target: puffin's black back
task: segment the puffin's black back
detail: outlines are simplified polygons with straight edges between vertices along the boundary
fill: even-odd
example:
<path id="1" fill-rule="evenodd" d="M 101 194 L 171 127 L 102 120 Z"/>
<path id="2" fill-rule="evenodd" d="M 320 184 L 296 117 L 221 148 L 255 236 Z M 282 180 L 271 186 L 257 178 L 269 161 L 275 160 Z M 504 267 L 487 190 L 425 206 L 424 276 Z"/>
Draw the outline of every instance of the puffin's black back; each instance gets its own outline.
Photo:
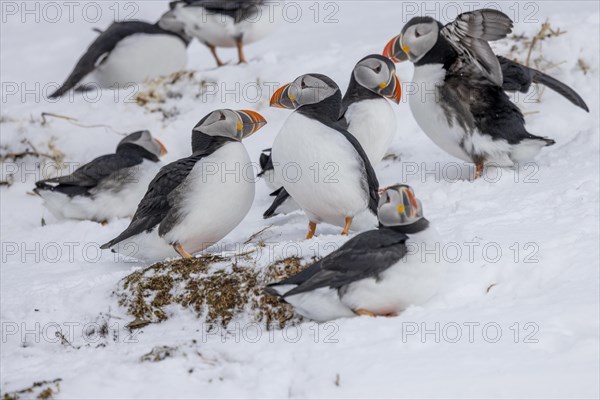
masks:
<path id="1" fill-rule="evenodd" d="M 65 176 L 40 181 L 36 182 L 36 190 L 47 190 L 59 192 L 67 195 L 71 197 L 78 196 L 89 196 L 91 190 L 103 181 L 103 180 L 112 176 L 117 179 L 129 179 L 128 173 L 124 172 L 119 175 L 119 171 L 139 165 L 143 162 L 143 158 L 134 148 L 134 151 L 127 151 L 127 149 L 123 149 L 115 154 L 109 154 L 97 158 L 75 170 L 72 174 Z M 134 147 L 139 149 L 139 145 Z"/>

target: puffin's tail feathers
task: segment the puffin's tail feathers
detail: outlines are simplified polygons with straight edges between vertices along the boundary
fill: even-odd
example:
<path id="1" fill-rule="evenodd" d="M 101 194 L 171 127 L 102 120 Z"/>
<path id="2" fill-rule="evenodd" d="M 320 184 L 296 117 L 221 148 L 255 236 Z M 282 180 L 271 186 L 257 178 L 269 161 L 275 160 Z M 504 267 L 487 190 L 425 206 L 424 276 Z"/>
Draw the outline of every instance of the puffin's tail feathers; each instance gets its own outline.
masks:
<path id="1" fill-rule="evenodd" d="M 276 297 L 281 301 L 285 303 L 287 303 L 286 299 L 285 301 L 285 296 L 287 292 L 291 289 L 290 287 L 286 287 L 286 285 L 280 285 L 280 283 L 273 283 L 268 285 L 264 288 L 264 292 L 269 295 L 275 297 Z"/>
<path id="2" fill-rule="evenodd" d="M 533 73 L 532 78 L 533 82 L 544 85 L 558 93 L 564 97 L 576 106 L 581 108 L 587 112 L 589 112 L 589 108 L 585 102 L 577 92 L 567 85 L 548 75 L 540 71 L 533 69 L 531 69 Z"/>
<path id="3" fill-rule="evenodd" d="M 551 146 L 555 144 L 556 142 L 553 140 L 548 138 L 544 138 L 542 139 L 546 142 L 546 146 Z"/>
<path id="4" fill-rule="evenodd" d="M 556 142 L 552 139 L 545 137 L 535 135 L 531 134 L 528 134 L 528 136 L 524 138 L 525 142 L 530 141 L 538 142 L 538 146 L 542 145 L 539 142 L 543 142 L 544 145 L 540 147 L 546 147 L 554 145 Z"/>
<path id="5" fill-rule="evenodd" d="M 42 181 L 38 181 L 35 183 L 36 187 L 33 191 L 36 193 L 43 190 L 47 190 L 51 191 L 55 189 L 55 186 L 53 186 L 47 183 L 51 180 L 40 180 Z"/>
<path id="6" fill-rule="evenodd" d="M 275 199 L 270 207 L 264 212 L 263 217 L 264 219 L 268 219 L 275 216 L 279 213 L 277 210 L 290 196 L 283 187 L 270 194 L 275 197 Z"/>

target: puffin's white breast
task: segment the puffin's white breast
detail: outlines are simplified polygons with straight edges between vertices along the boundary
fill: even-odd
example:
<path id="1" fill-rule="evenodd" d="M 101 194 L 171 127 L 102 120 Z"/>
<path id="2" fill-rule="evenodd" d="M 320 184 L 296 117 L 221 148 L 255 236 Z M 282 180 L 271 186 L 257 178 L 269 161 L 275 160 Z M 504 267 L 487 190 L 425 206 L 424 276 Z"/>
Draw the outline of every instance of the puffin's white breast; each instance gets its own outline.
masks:
<path id="1" fill-rule="evenodd" d="M 465 136 L 464 130 L 455 122 L 452 127 L 448 123 L 444 110 L 439 103 L 440 99 L 438 87 L 444 83 L 445 71 L 442 64 L 427 64 L 429 65 L 415 66 L 413 80 L 417 88 L 417 92 L 410 95 L 409 100 L 409 104 L 414 117 L 420 127 L 429 138 L 437 145 L 450 154 L 458 158 L 468 162 L 472 161 L 471 157 L 460 147 L 460 143 Z"/>
<path id="2" fill-rule="evenodd" d="M 356 137 L 365 151 L 372 165 L 378 164 L 386 154 L 393 140 L 396 133 L 396 120 L 394 112 L 388 101 L 382 98 L 359 101 L 350 105 L 345 114 L 348 125 L 348 131 Z"/>
<path id="3" fill-rule="evenodd" d="M 117 45 L 91 75 L 91 80 L 105 88 L 113 87 L 117 84 L 122 86 L 132 83 L 140 83 L 148 79 L 152 79 L 163 76 L 185 69 L 187 62 L 187 48 L 182 40 L 174 35 L 166 34 L 150 34 L 138 33 L 127 37 L 120 41 Z"/>
<path id="4" fill-rule="evenodd" d="M 238 225 L 250 210 L 255 195 L 254 170 L 245 147 L 239 142 L 230 142 L 197 163 L 184 183 L 185 193 L 181 201 L 181 222 L 165 235 L 164 239 L 170 243 L 178 242 L 189 252 L 198 252 L 222 239 Z"/>
<path id="5" fill-rule="evenodd" d="M 354 148 L 340 132 L 295 111 L 287 120 L 274 142 L 272 152 L 276 173 L 281 177 L 284 187 L 304 211 L 317 222 L 321 221 L 340 226 L 344 226 L 346 216 L 353 217 L 368 207 L 368 201 L 365 189 L 364 166 Z"/>

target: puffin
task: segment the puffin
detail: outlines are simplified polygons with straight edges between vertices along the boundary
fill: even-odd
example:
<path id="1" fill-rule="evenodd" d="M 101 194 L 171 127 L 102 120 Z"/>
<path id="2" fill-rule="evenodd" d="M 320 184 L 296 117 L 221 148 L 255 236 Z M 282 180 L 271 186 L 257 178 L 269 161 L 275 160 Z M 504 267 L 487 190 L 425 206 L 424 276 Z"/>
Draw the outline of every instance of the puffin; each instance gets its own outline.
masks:
<path id="1" fill-rule="evenodd" d="M 192 155 L 163 166 L 150 183 L 129 225 L 122 233 L 101 247 L 139 260 L 156 260 L 172 257 L 192 258 L 192 254 L 199 252 L 221 240 L 241 222 L 250 209 L 254 198 L 254 177 L 247 177 L 247 167 L 251 165 L 249 156 L 242 142 L 266 124 L 266 120 L 258 113 L 248 110 L 218 109 L 206 115 L 192 130 Z"/>
<path id="2" fill-rule="evenodd" d="M 401 98 L 401 84 L 396 74 L 395 65 L 389 58 L 376 54 L 371 54 L 360 60 L 353 69 L 347 90 L 342 100 L 343 113 L 338 123 L 356 138 L 363 148 L 372 165 L 377 165 L 384 157 L 396 133 L 396 119 L 394 111 L 386 99 L 390 100 L 398 104 Z M 270 207 L 264 212 L 263 217 L 267 219 L 279 214 L 286 214 L 299 208 L 282 186 L 280 179 L 276 178 L 271 157 L 271 149 L 265 149 L 260 156 L 261 175 L 269 188 L 274 192 L 270 194 L 274 199 Z"/>
<path id="3" fill-rule="evenodd" d="M 504 38 L 512 31 L 513 21 L 502 12 L 491 9 L 483 9 L 461 14 L 451 23 L 444 25 L 430 17 L 414 17 L 402 29 L 399 44 L 406 56 L 415 65 L 413 81 L 423 90 L 409 97 L 409 104 L 414 117 L 421 128 L 432 141 L 452 156 L 475 164 L 475 179 L 481 177 L 486 163 L 501 167 L 513 167 L 534 158 L 542 148 L 553 145 L 555 141 L 549 138 L 531 134 L 526 129 L 522 112 L 509 98 L 504 89 L 504 81 L 501 65 L 488 42 Z"/>
<path id="4" fill-rule="evenodd" d="M 287 119 L 275 139 L 272 148 L 272 156 L 276 174 L 282 177 L 283 187 L 305 212 L 309 219 L 309 228 L 306 238 L 313 238 L 318 223 L 323 222 L 343 227 L 341 234 L 347 235 L 356 216 L 365 213 L 376 221 L 377 203 L 379 198 L 377 177 L 364 150 L 356 138 L 340 125 L 339 121 L 342 111 L 342 97 L 338 85 L 330 78 L 322 74 L 310 73 L 298 77 L 294 81 L 283 86 L 274 93 L 270 101 L 270 106 L 295 110 Z"/>
<path id="5" fill-rule="evenodd" d="M 267 285 L 265 291 L 293 306 L 297 313 L 320 323 L 340 318 L 364 315 L 373 316 L 394 316 L 412 305 L 424 305 L 437 294 L 445 269 L 444 265 L 422 256 L 419 250 L 438 239 L 437 233 L 424 216 L 421 202 L 416 197 L 412 188 L 406 185 L 397 184 L 384 189 L 378 204 L 379 228 L 361 233 L 349 240 L 341 247 L 297 274 L 281 281 Z"/>
<path id="6" fill-rule="evenodd" d="M 184 24 L 177 18 L 177 10 L 173 8 L 167 12 L 154 24 L 136 20 L 115 22 L 102 32 L 98 36 L 79 60 L 66 80 L 49 98 L 56 98 L 61 97 L 71 89 L 86 90 L 89 86 L 76 86 L 82 83 L 93 83 L 102 88 L 115 88 L 134 83 L 139 83 L 185 69 L 187 62 L 187 48 L 192 39 L 184 32 Z"/>
<path id="7" fill-rule="evenodd" d="M 134 214 L 137 204 L 144 194 L 148 184 L 161 167 L 160 158 L 168 152 L 163 144 L 148 131 L 144 130 L 129 134 L 118 143 L 115 153 L 101 156 L 78 168 L 70 175 L 38 181 L 33 191 L 44 200 L 44 205 L 57 219 L 89 220 L 104 223 L 111 219 L 130 217 Z"/>
<path id="8" fill-rule="evenodd" d="M 247 62 L 244 52 L 244 45 L 260 40 L 271 33 L 275 27 L 275 22 L 272 18 L 272 13 L 266 0 L 179 0 L 171 2 L 171 7 L 177 8 L 180 16 L 185 25 L 187 34 L 197 39 L 208 47 L 216 62 L 219 67 L 225 64 L 219 57 L 216 48 L 221 47 L 237 47 L 239 65 Z"/>
<path id="9" fill-rule="evenodd" d="M 388 99 L 399 105 L 401 98 L 401 85 L 396 73 L 395 65 L 386 57 L 377 54 L 373 54 L 365 57 L 357 63 L 352 72 L 348 88 L 342 100 L 344 112 L 341 122 L 347 129 L 359 142 L 365 151 L 372 165 L 377 165 L 385 156 L 396 133 L 396 119 L 394 111 L 390 105 Z"/>

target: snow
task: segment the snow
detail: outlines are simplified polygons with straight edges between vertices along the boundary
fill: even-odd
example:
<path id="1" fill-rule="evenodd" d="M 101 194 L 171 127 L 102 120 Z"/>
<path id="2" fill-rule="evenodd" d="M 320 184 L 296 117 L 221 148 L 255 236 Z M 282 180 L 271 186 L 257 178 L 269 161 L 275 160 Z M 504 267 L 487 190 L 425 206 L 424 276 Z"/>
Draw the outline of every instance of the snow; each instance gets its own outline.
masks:
<path id="1" fill-rule="evenodd" d="M 474 182 L 456 179 L 457 170 L 466 177 L 468 166 L 434 146 L 419 129 L 411 115 L 406 97 L 395 108 L 399 129 L 392 150 L 401 160 L 382 162 L 376 169 L 382 187 L 397 182 L 409 183 L 423 203 L 425 214 L 444 239 L 427 255 L 451 259 L 441 291 L 427 306 L 411 308 L 397 318 L 353 318 L 318 325 L 307 321 L 296 327 L 268 332 L 263 328 L 255 341 L 257 325 L 241 320 L 221 334 L 205 334 L 206 326 L 189 311 L 174 308 L 170 320 L 131 333 L 124 327 L 131 319 L 112 294 L 121 278 L 144 265 L 97 249 L 129 224 L 124 218 L 103 226 L 92 222 L 56 221 L 41 205 L 41 199 L 27 194 L 42 175 L 33 156 L 2 164 L 2 180 L 14 172 L 14 184 L 1 189 L 2 266 L 1 271 L 2 372 L 1 387 L 3 394 L 28 387 L 38 381 L 62 378 L 56 398 L 237 398 L 241 397 L 344 398 L 599 398 L 599 110 L 599 7 L 597 2 L 502 3 L 504 11 L 514 18 L 515 7 L 520 12 L 513 31 L 534 34 L 545 19 L 568 33 L 543 43 L 543 56 L 558 65 L 549 73 L 575 88 L 589 104 L 589 115 L 546 89 L 539 104 L 520 94 L 520 105 L 527 114 L 527 126 L 532 133 L 556 139 L 557 145 L 543 149 L 535 162 L 518 170 L 487 170 L 485 178 Z M 102 92 L 94 102 L 79 94 L 52 102 L 45 98 L 66 75 L 95 34 L 90 28 L 108 26 L 118 8 L 121 18 L 134 11 L 137 19 L 156 20 L 166 7 L 166 2 L 103 3 L 100 21 L 88 22 L 82 16 L 82 2 L 70 21 L 65 5 L 61 20 L 53 22 L 17 10 L 14 16 L 6 4 L 19 8 L 25 3 L 3 2 L 1 33 L 2 104 L 1 153 L 25 150 L 24 138 L 40 151 L 49 151 L 49 140 L 70 161 L 85 162 L 112 151 L 124 133 L 147 128 L 169 148 L 166 163 L 189 154 L 191 128 L 213 108 L 254 109 L 263 115 L 269 124 L 245 142 L 253 161 L 272 143 L 289 112 L 267 107 L 273 87 L 308 72 L 326 73 L 345 90 L 353 64 L 369 53 L 380 53 L 388 40 L 398 33 L 410 12 L 435 10 L 435 3 L 361 2 L 314 3 L 320 12 L 316 23 L 313 2 L 293 3 L 303 11 L 297 23 L 280 19 L 276 33 L 246 49 L 249 65 L 231 64 L 217 70 L 208 50 L 196 42 L 190 47 L 188 69 L 199 71 L 195 79 L 209 82 L 211 91 L 198 96 L 197 86 L 177 86 L 184 96 L 144 108 L 127 99 L 137 88 Z M 247 217 L 214 251 L 233 248 L 267 225 L 274 225 L 261 236 L 268 244 L 256 261 L 259 268 L 298 250 L 307 260 L 316 253 L 323 256 L 343 242 L 337 227 L 321 225 L 318 238 L 304 242 L 307 220 L 299 213 L 264 221 L 261 214 L 269 205 L 268 188 L 259 179 L 253 207 Z M 177 348 L 161 362 L 141 361 L 141 357 L 160 345 Z M 83 334 L 106 320 L 111 332 L 107 338 Z M 406 84 L 412 77 L 412 65 L 404 64 L 398 67 L 399 79 Z M 437 19 L 450 20 L 457 12 L 438 3 Z M 76 123 L 51 117 L 42 125 L 42 111 L 77 118 Z M 148 111 L 159 106 L 179 114 L 164 121 L 161 113 Z M 219 49 L 221 58 L 236 61 L 235 49 Z M 493 44 L 499 55 L 510 51 L 509 42 Z M 579 57 L 591 68 L 586 75 L 577 66 Z M 70 344 L 61 344 L 55 333 L 58 327 Z"/>

